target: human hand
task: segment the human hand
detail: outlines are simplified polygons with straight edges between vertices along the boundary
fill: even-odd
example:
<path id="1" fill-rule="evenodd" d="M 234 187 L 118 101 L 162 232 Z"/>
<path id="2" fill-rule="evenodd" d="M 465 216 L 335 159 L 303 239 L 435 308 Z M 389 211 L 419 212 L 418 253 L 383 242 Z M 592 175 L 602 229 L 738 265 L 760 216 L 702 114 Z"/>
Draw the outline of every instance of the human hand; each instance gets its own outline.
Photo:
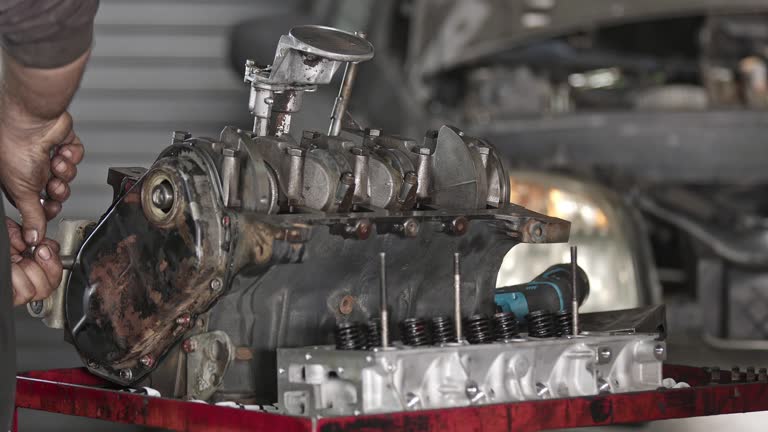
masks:
<path id="1" fill-rule="evenodd" d="M 6 218 L 6 225 L 10 242 L 11 272 L 14 306 L 22 305 L 30 302 L 46 299 L 58 286 L 62 277 L 62 266 L 59 255 L 59 244 L 51 239 L 44 239 L 40 241 L 33 256 L 25 255 L 28 247 L 22 236 L 21 227 L 10 218 Z"/>
<path id="2" fill-rule="evenodd" d="M 76 165 L 83 159 L 84 147 L 73 131 L 71 116 L 66 112 L 51 120 L 42 121 L 27 115 L 21 110 L 6 107 L 0 119 L 0 181 L 9 199 L 21 213 L 23 228 L 23 241 L 29 246 L 38 245 L 45 237 L 47 221 L 55 217 L 61 210 L 62 204 L 70 195 L 69 183 L 74 179 L 77 173 Z M 43 192 L 48 193 L 44 201 L 41 197 Z"/>

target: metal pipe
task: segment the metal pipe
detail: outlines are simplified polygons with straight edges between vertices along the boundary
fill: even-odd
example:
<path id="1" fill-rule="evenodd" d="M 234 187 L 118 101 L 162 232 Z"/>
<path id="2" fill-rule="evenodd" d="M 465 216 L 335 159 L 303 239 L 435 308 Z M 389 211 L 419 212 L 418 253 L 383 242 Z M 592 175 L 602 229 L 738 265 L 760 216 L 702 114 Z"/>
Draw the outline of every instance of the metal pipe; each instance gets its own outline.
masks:
<path id="1" fill-rule="evenodd" d="M 328 136 L 337 136 L 341 133 L 342 121 L 348 107 L 353 85 L 356 78 L 358 64 L 355 62 L 348 62 L 346 66 L 342 83 L 332 111 L 331 120 Z M 356 32 L 356 35 L 364 39 L 366 38 L 366 34 L 362 32 Z"/>
<path id="2" fill-rule="evenodd" d="M 62 265 L 63 269 L 66 269 L 71 270 L 74 265 L 75 260 L 76 256 L 74 255 L 61 255 L 60 258 Z"/>
<path id="3" fill-rule="evenodd" d="M 461 286 L 460 263 L 460 255 L 457 251 L 454 255 L 454 282 L 455 318 L 454 316 L 456 335 L 456 342 L 461 343 L 463 338 L 462 331 L 461 297 Z"/>
<path id="4" fill-rule="evenodd" d="M 577 285 L 578 277 L 577 252 L 577 246 L 570 246 L 571 260 L 572 286 L 572 332 L 574 336 L 579 335 L 579 324 L 578 320 L 579 316 L 578 307 Z"/>
<path id="5" fill-rule="evenodd" d="M 381 304 L 380 308 L 381 318 L 381 338 L 382 348 L 388 348 L 389 344 L 388 319 L 387 293 L 386 276 L 386 252 L 380 252 L 380 288 Z"/>

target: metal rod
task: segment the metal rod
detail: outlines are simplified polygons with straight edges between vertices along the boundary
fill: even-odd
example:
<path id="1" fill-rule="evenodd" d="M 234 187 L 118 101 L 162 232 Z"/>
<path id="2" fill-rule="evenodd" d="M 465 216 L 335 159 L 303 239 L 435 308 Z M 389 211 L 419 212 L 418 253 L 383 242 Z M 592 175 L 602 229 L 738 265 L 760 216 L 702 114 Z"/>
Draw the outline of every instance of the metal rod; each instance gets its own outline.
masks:
<path id="1" fill-rule="evenodd" d="M 67 269 L 71 270 L 74 265 L 75 259 L 76 257 L 73 255 L 63 255 L 60 257 L 62 264 L 63 269 Z"/>
<path id="2" fill-rule="evenodd" d="M 577 288 L 578 275 L 577 254 L 577 246 L 570 246 L 571 260 L 572 284 L 572 332 L 574 336 L 579 334 L 579 320 Z"/>
<path id="3" fill-rule="evenodd" d="M 381 326 L 382 348 L 388 348 L 389 344 L 389 337 L 387 296 L 386 273 L 386 252 L 380 252 L 380 288 L 381 304 L 380 308 L 381 318 Z"/>
<path id="4" fill-rule="evenodd" d="M 461 299 L 461 286 L 460 263 L 460 255 L 457 251 L 454 255 L 454 282 L 455 318 L 454 316 L 456 335 L 456 341 L 460 344 L 463 338 L 462 331 Z"/>
<path id="5" fill-rule="evenodd" d="M 332 111 L 331 122 L 328 133 L 329 136 L 338 136 L 341 131 L 343 118 L 347 110 L 351 96 L 353 86 L 357 73 L 358 64 L 354 62 L 348 62 L 346 66 L 341 86 Z M 364 39 L 366 38 L 366 34 L 362 32 L 356 32 L 356 35 Z"/>

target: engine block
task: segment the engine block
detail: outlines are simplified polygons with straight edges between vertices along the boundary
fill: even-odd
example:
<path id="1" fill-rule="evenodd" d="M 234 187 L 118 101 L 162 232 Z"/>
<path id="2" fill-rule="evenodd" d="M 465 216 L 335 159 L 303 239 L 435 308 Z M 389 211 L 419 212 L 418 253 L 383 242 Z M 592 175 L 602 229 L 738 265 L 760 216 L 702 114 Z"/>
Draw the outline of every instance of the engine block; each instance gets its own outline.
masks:
<path id="1" fill-rule="evenodd" d="M 570 224 L 509 203 L 509 180 L 502 159 L 492 145 L 448 125 L 429 132 L 419 141 L 357 126 L 346 111 L 357 65 L 373 56 L 373 46 L 361 36 L 325 27 L 301 26 L 281 38 L 272 66 L 246 65 L 245 80 L 250 86 L 249 108 L 255 119 L 252 132 L 226 126 L 218 139 L 195 137 L 185 132 L 174 132 L 172 141 L 148 170 L 111 168 L 108 181 L 115 189 L 114 201 L 79 249 L 63 298 L 65 323 L 69 336 L 90 371 L 124 386 L 147 382 L 166 395 L 194 399 L 272 403 L 277 398 L 275 349 L 330 343 L 337 322 L 368 320 L 379 312 L 377 254 L 388 253 L 391 289 L 387 299 L 393 320 L 452 313 L 453 253 L 462 255 L 461 313 L 493 313 L 496 277 L 503 257 L 514 244 L 566 242 Z M 346 63 L 344 77 L 327 132 L 304 131 L 297 140 L 290 133 L 291 117 L 299 111 L 305 93 L 330 82 L 335 71 Z"/>

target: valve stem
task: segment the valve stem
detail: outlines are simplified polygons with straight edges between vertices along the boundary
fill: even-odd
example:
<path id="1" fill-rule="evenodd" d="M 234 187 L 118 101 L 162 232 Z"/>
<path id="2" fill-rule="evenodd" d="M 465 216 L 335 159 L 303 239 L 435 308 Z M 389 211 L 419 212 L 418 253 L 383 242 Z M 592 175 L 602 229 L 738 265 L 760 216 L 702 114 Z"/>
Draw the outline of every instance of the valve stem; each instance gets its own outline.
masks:
<path id="1" fill-rule="evenodd" d="M 579 334 L 579 319 L 577 288 L 578 275 L 577 254 L 577 246 L 570 246 L 571 260 L 572 286 L 572 304 L 571 308 L 572 318 L 572 334 L 575 336 Z"/>
<path id="2" fill-rule="evenodd" d="M 388 348 L 389 344 L 389 336 L 387 298 L 386 271 L 386 252 L 380 252 L 380 291 L 381 303 L 380 307 L 381 321 L 381 344 L 382 348 Z"/>
<path id="3" fill-rule="evenodd" d="M 461 343 L 463 339 L 462 330 L 461 298 L 461 286 L 460 263 L 460 255 L 457 251 L 454 255 L 454 296 L 455 304 L 454 319 L 456 335 L 456 342 Z"/>

